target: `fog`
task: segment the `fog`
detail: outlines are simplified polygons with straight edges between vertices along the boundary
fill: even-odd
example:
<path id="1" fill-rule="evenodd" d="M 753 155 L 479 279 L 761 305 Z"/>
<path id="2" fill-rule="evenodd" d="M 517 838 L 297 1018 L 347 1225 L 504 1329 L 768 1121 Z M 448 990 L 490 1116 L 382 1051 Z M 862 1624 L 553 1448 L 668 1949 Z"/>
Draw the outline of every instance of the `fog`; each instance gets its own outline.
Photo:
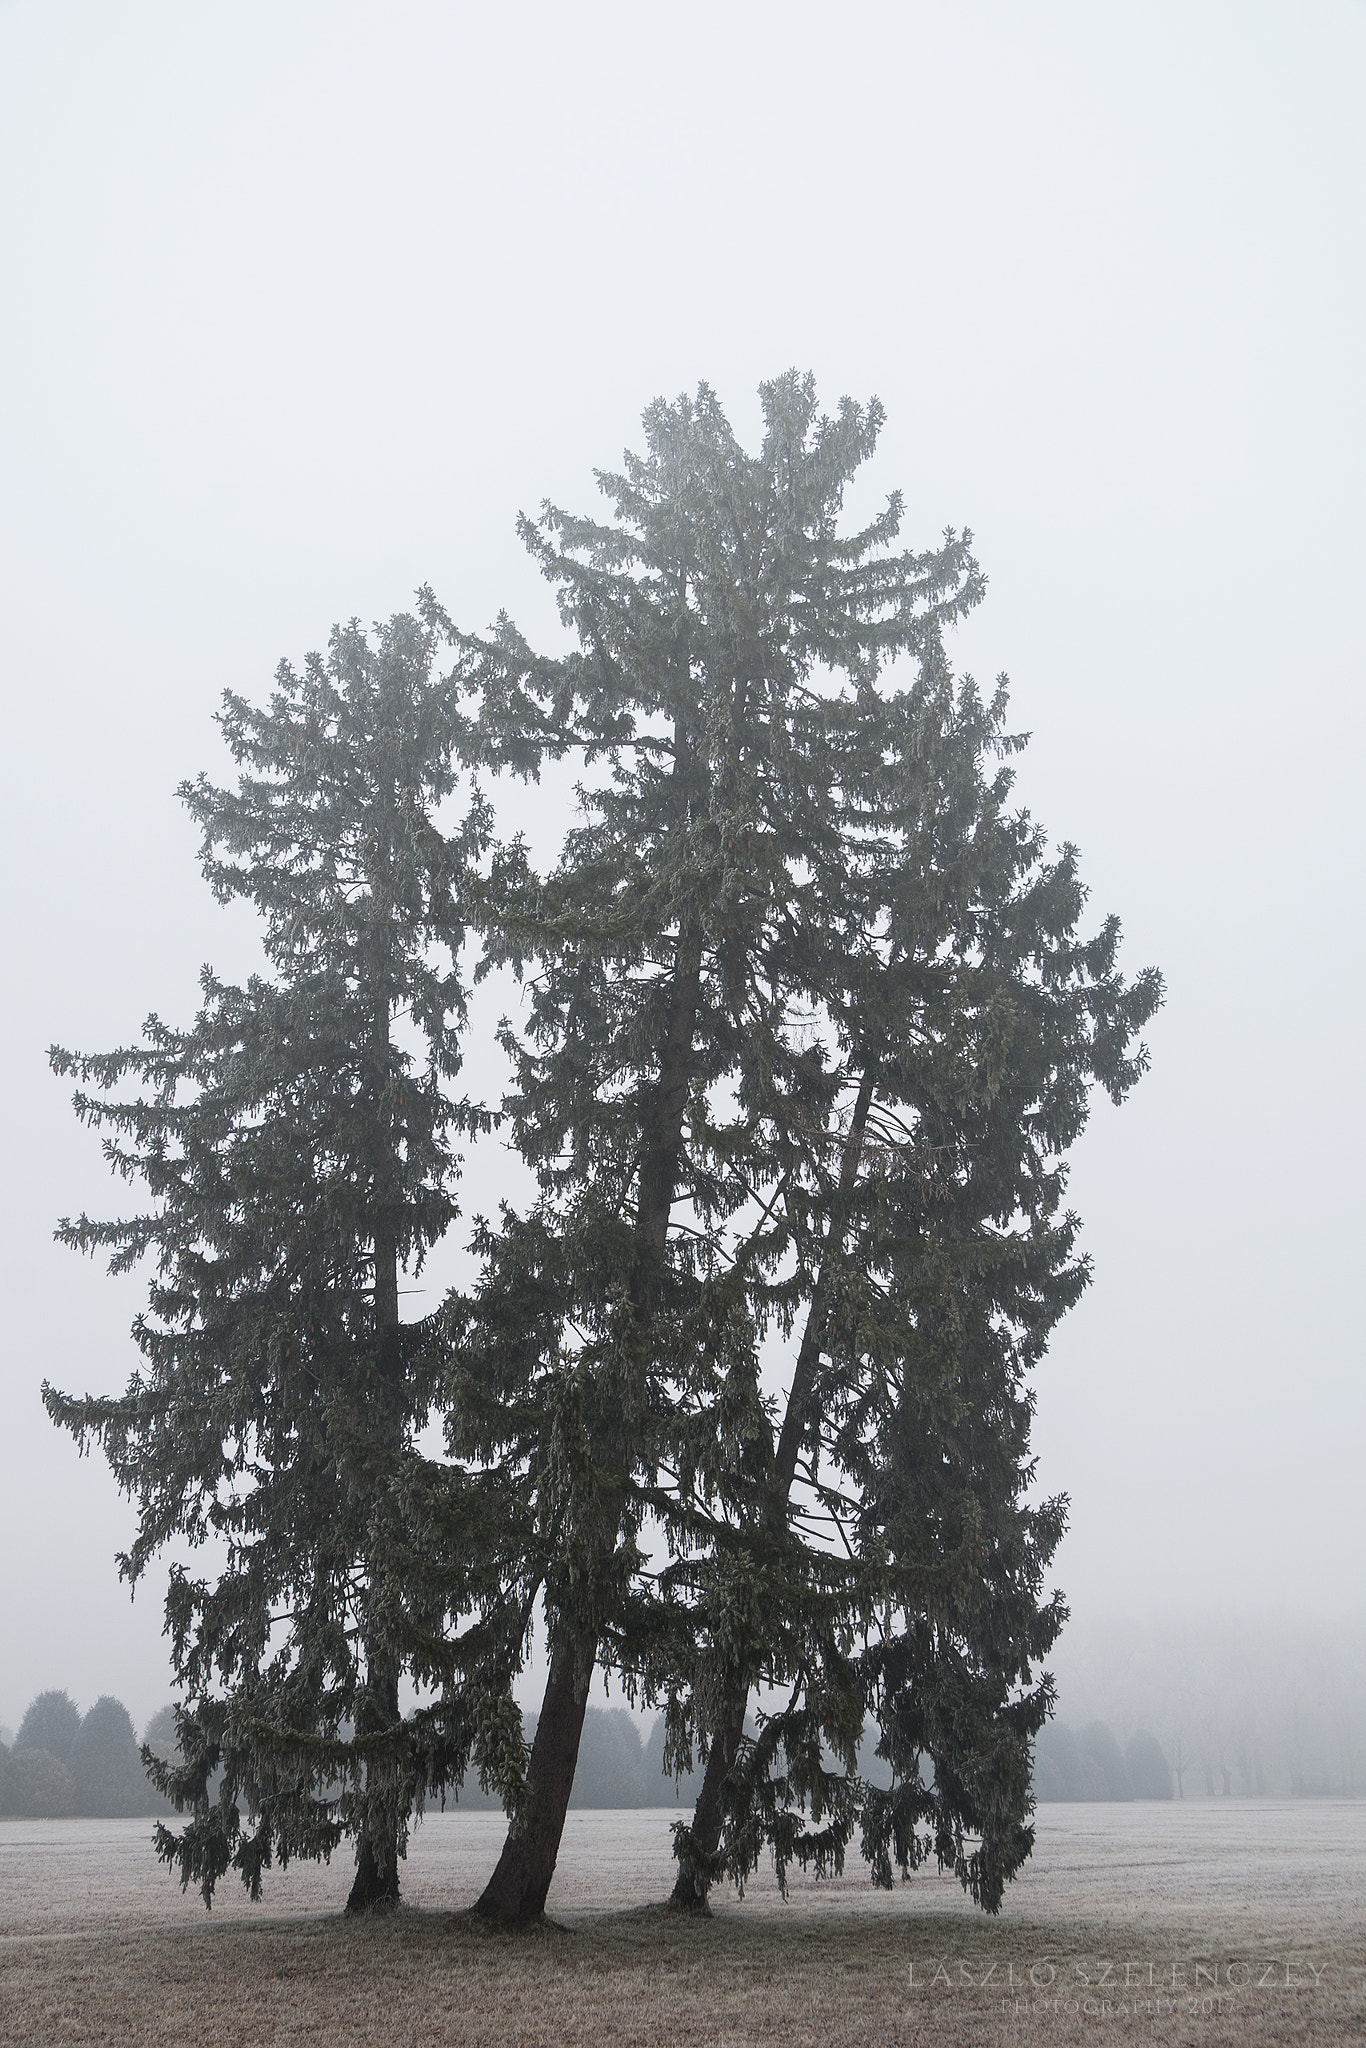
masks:
<path id="1" fill-rule="evenodd" d="M 910 544 L 970 525 L 991 589 L 953 653 L 983 681 L 1010 672 L 1024 802 L 1081 852 L 1093 910 L 1122 916 L 1127 968 L 1157 962 L 1169 982 L 1147 1077 L 1121 1112 L 1099 1103 L 1071 1182 L 1096 1277 L 1038 1376 L 1039 1485 L 1073 1499 L 1056 1573 L 1075 1615 L 1058 1655 L 1084 1711 L 1109 1714 L 1116 1646 L 1306 1614 L 1327 1640 L 1362 1616 L 1361 1194 L 1363 442 L 1366 12 L 1359 4 L 1094 6 L 557 8 L 25 4 L 0 5 L 0 577 L 4 578 L 3 1431 L 0 1435 L 0 1718 L 13 1727 L 40 1686 L 121 1697 L 140 1726 L 169 1694 L 157 1582 L 130 1607 L 112 1564 L 132 1525 L 101 1463 L 81 1464 L 39 1408 L 39 1382 L 108 1392 L 127 1380 L 139 1294 L 51 1243 L 58 1215 L 126 1205 L 45 1064 L 51 1041 L 98 1051 L 193 1009 L 201 960 L 233 974 L 251 957 L 248 924 L 213 906 L 174 786 L 201 768 L 224 772 L 211 717 L 223 687 L 264 694 L 277 660 L 323 644 L 334 619 L 387 617 L 428 580 L 457 620 L 478 628 L 505 606 L 532 638 L 558 639 L 549 597 L 513 529 L 545 496 L 586 511 L 652 397 L 710 382 L 751 437 L 760 378 L 809 366 L 827 403 L 878 393 L 889 417 L 868 492 L 904 491 Z M 556 791 L 533 814 L 548 831 L 566 802 Z"/>

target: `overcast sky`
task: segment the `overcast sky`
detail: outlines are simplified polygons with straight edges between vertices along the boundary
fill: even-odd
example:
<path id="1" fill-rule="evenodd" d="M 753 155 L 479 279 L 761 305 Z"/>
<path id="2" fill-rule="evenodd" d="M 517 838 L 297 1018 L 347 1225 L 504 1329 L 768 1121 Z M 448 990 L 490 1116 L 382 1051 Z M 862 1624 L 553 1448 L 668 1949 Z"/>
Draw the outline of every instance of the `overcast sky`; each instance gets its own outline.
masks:
<path id="1" fill-rule="evenodd" d="M 1055 836 L 1079 843 L 1095 912 L 1121 915 L 1128 967 L 1159 963 L 1170 985 L 1148 1077 L 1122 1112 L 1100 1104 L 1073 1173 L 1096 1279 L 1038 1377 L 1041 1482 L 1074 1502 L 1057 1572 L 1078 1617 L 1360 1612 L 1366 1418 L 1361 1365 L 1363 438 L 1366 6 L 1326 0 L 1264 4 L 779 6 L 115 5 L 0 4 L 0 627 L 4 686 L 3 1401 L 0 1449 L 0 1718 L 12 1726 L 39 1685 L 121 1694 L 139 1722 L 168 1695 L 157 1587 L 129 1607 L 111 1562 L 132 1524 L 100 1462 L 82 1464 L 39 1409 L 39 1383 L 114 1391 L 136 1360 L 126 1330 L 141 1296 L 52 1245 L 56 1217 L 120 1200 L 44 1058 L 52 1040 L 97 1051 L 131 1036 L 148 1010 L 188 1019 L 201 960 L 237 970 L 247 938 L 203 888 L 175 783 L 221 761 L 211 716 L 223 687 L 265 693 L 277 660 L 322 644 L 335 618 L 388 616 L 425 580 L 472 627 L 506 607 L 533 636 L 554 639 L 548 595 L 515 539 L 515 515 L 547 498 L 591 510 L 593 466 L 615 465 L 649 399 L 709 381 L 751 439 L 761 377 L 811 367 L 826 401 L 879 394 L 889 416 L 869 490 L 904 489 L 912 545 L 968 524 L 991 585 L 956 654 L 982 680 L 1010 672 L 1015 724 L 1033 733 L 1020 791 Z"/>

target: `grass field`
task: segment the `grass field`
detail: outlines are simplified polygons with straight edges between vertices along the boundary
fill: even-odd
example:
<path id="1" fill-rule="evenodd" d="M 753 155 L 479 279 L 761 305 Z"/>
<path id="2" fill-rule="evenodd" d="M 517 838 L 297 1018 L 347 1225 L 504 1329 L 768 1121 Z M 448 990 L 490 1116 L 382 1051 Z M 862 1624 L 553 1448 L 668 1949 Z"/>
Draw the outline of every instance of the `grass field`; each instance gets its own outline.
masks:
<path id="1" fill-rule="evenodd" d="M 353 1925 L 338 1917 L 349 1879 L 345 1866 L 271 1873 L 260 1907 L 226 1886 L 211 1916 L 177 1889 L 151 1855 L 147 1822 L 0 1822 L 0 2041 L 46 2048 L 49 2043 L 323 2044 L 536 2043 L 748 2044 L 753 2043 L 1239 2042 L 1366 2043 L 1366 1803 L 1200 1801 L 1166 1805 L 1042 1807 L 1035 1858 L 994 1921 L 974 1910 L 951 1880 L 931 1874 L 889 1895 L 873 1892 L 857 1859 L 838 1882 L 795 1881 L 785 1903 L 766 1872 L 741 1901 L 724 1894 L 711 1921 L 680 1922 L 657 1907 L 670 1885 L 669 1812 L 571 1813 L 545 1928 L 520 1938 L 488 1934 L 466 1916 L 501 1841 L 501 1815 L 430 1815 L 413 1839 L 399 1914 Z"/>

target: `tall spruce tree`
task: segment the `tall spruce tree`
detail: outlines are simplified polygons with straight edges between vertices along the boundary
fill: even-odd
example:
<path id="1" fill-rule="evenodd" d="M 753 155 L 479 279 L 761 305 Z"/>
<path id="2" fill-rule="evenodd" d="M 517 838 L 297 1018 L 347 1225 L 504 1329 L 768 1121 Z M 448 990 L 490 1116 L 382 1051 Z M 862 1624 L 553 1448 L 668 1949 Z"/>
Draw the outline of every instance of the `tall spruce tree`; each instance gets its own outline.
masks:
<path id="1" fill-rule="evenodd" d="M 648 454 L 602 482 L 618 512 L 606 527 L 551 511 L 528 533 L 583 649 L 566 663 L 536 662 L 508 627 L 483 657 L 485 739 L 515 766 L 573 741 L 613 770 L 546 883 L 508 868 L 504 950 L 537 969 L 514 1109 L 518 1141 L 543 1174 L 540 1210 L 487 1235 L 483 1298 L 458 1310 L 476 1412 L 538 1418 L 482 1440 L 527 1480 L 551 1615 L 552 1667 L 527 1793 L 481 1909 L 516 1921 L 544 1903 L 595 1657 L 668 1699 L 672 1754 L 703 1750 L 709 1765 L 692 1828 L 678 1830 L 678 1903 L 699 1905 L 720 1868 L 743 1878 L 761 1848 L 836 1863 L 860 1818 L 876 1877 L 912 1867 L 932 1845 L 988 1907 L 1027 1849 L 1028 1745 L 1050 1697 L 1038 1669 L 1063 1615 L 1041 1580 L 1063 1524 L 1061 1503 L 1028 1506 L 1028 1368 L 1086 1278 L 1061 1201 L 1066 1153 L 1097 1079 L 1119 1100 L 1142 1066 L 1132 1041 L 1161 995 L 1151 972 L 1128 987 L 1115 972 L 1116 925 L 1084 944 L 1074 855 L 1048 863 L 1041 833 L 1010 810 L 1003 694 L 987 707 L 947 669 L 940 632 L 982 589 L 964 540 L 922 558 L 893 552 L 898 511 L 844 543 L 834 526 L 845 485 L 876 439 L 877 409 L 820 421 L 809 381 L 765 386 L 766 439 L 757 460 L 740 451 L 712 396 L 647 413 Z M 850 1776 L 866 1709 L 898 1776 L 880 1803 Z M 784 1407 L 770 1416 L 759 1379 L 760 1342 L 777 1330 L 796 1346 Z M 792 1687 L 791 1703 L 745 1745 L 745 1702 L 759 1679 Z M 646 1530 L 671 1554 L 663 1572 L 645 1568 Z M 539 1310 L 534 1338 L 507 1308 L 532 1298 Z M 905 655 L 920 663 L 909 687 L 886 671 Z"/>
<path id="2" fill-rule="evenodd" d="M 599 1657 L 650 1684 L 676 1620 L 647 1569 L 646 1541 L 693 1542 L 691 1506 L 660 1475 L 702 1463 L 744 1481 L 768 1426 L 758 1371 L 768 1269 L 776 1254 L 767 1195 L 774 1085 L 795 1100 L 824 1086 L 783 1021 L 812 978 L 803 956 L 803 921 L 820 913 L 810 877 L 838 866 L 847 829 L 839 798 L 840 744 L 829 713 L 834 678 L 865 690 L 887 660 L 925 648 L 981 591 L 966 536 L 921 555 L 898 548 L 899 499 L 852 536 L 838 531 L 845 488 L 875 445 L 882 412 L 844 401 L 834 419 L 819 415 L 812 380 L 790 376 L 763 387 L 764 437 L 757 457 L 743 451 L 711 392 L 646 411 L 646 452 L 600 482 L 615 515 L 601 524 L 552 509 L 524 531 L 580 644 L 565 661 L 537 659 L 508 624 L 475 654 L 483 757 L 525 772 L 572 747 L 605 764 L 554 874 L 537 878 L 511 848 L 500 862 L 491 952 L 528 975 L 526 1028 L 505 1038 L 518 1070 L 509 1109 L 518 1146 L 540 1174 L 540 1203 L 485 1230 L 482 1286 L 451 1305 L 450 1450 L 500 1470 L 534 1551 L 549 1624 L 550 1670 L 521 1802 L 479 1910 L 511 1924 L 540 1914 L 554 1868 L 592 1675 Z"/>
<path id="3" fill-rule="evenodd" d="M 1039 1669 L 1065 1614 L 1041 1583 L 1062 1528 L 1062 1502 L 1029 1505 L 1029 1371 L 1087 1276 L 1074 1251 L 1075 1219 L 1061 1212 L 1065 1151 L 1082 1127 L 1094 1081 L 1120 1101 L 1144 1063 L 1133 1041 L 1161 997 L 1151 970 L 1127 986 L 1114 969 L 1119 929 L 1111 919 L 1089 943 L 1076 937 L 1083 901 L 1072 850 L 1049 862 L 1042 832 L 1010 808 L 1003 687 L 989 706 L 952 677 L 938 644 L 926 648 L 916 682 L 843 703 L 845 855 L 815 886 L 821 909 L 803 933 L 828 1111 L 817 1137 L 783 1166 L 793 1360 L 757 1486 L 746 1496 L 714 1486 L 693 1496 L 705 1562 L 676 1573 L 697 1595 L 688 1620 L 700 1662 L 669 1703 L 675 1755 L 700 1742 L 708 1763 L 690 1827 L 678 1829 L 676 1904 L 696 1910 L 723 1869 L 743 1881 L 763 1847 L 837 1866 L 857 1821 L 878 1882 L 936 1852 L 990 1910 L 1028 1850 L 1029 1748 L 1051 1696 Z M 895 1774 L 890 1794 L 852 1778 L 865 1709 Z M 750 1688 L 761 1681 L 789 1692 L 753 1741 L 743 1735 Z"/>
<path id="4" fill-rule="evenodd" d="M 270 1859 L 325 1855 L 346 1835 L 357 1845 L 350 1908 L 395 1901 L 411 1803 L 423 1779 L 444 1773 L 398 1710 L 401 1668 L 413 1662 L 412 1617 L 393 1566 L 414 1548 L 404 1451 L 426 1418 L 429 1322 L 400 1319 L 400 1275 L 415 1272 L 455 1216 L 456 1142 L 480 1114 L 452 1098 L 467 1000 L 461 966 L 468 873 L 487 842 L 489 818 L 477 794 L 452 836 L 437 829 L 436 809 L 455 787 L 456 691 L 432 673 L 438 635 L 430 621 L 401 615 L 368 638 L 353 622 L 298 671 L 283 663 L 266 709 L 228 692 L 218 722 L 240 772 L 235 789 L 188 782 L 179 793 L 203 832 L 203 871 L 220 901 L 246 900 L 259 913 L 268 971 L 236 987 L 203 970 L 201 1009 L 188 1029 L 148 1019 L 141 1043 L 97 1058 L 53 1050 L 54 1069 L 78 1080 L 77 1113 L 100 1132 L 113 1170 L 145 1188 L 151 1205 L 127 1220 L 63 1220 L 58 1236 L 121 1271 L 151 1261 L 148 1307 L 133 1328 L 143 1361 L 121 1397 L 43 1393 L 54 1421 L 102 1450 L 137 1511 L 137 1535 L 119 1570 L 135 1585 L 154 1555 L 178 1540 L 209 1548 L 216 1564 L 199 1577 L 175 1561 L 165 1610 L 181 1707 L 181 1765 L 148 1764 L 188 1822 L 159 1832 L 159 1853 L 210 1899 L 217 1878 L 234 1866 L 255 1895 Z"/>

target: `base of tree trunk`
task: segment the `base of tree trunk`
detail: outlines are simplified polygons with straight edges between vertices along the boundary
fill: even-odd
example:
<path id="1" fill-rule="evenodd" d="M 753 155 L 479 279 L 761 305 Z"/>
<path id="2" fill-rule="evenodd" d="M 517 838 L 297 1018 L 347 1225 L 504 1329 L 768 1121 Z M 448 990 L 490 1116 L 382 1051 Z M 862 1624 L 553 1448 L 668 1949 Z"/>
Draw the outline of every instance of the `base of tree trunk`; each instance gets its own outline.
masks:
<path id="1" fill-rule="evenodd" d="M 668 1910 L 694 1917 L 713 1917 L 709 1903 L 708 1890 L 691 1874 L 681 1870 L 667 1904 Z"/>
<path id="2" fill-rule="evenodd" d="M 522 1884 L 516 1872 L 500 1871 L 500 1882 L 496 1887 L 492 1881 L 471 1910 L 476 1917 L 488 1925 L 508 1931 L 520 1931 L 539 1924 L 544 1920 L 544 1907 L 548 1884 L 543 1888 Z"/>
<path id="3" fill-rule="evenodd" d="M 536 1825 L 524 1830 L 513 1824 L 494 1872 L 472 1910 L 475 1916 L 490 1925 L 511 1931 L 527 1928 L 541 1922 L 556 1859 L 558 1830 L 554 1831 L 554 1842 L 547 1840 L 548 1831 Z"/>
<path id="4" fill-rule="evenodd" d="M 676 1838 L 675 1851 L 681 1862 L 669 1905 L 671 1910 L 700 1917 L 710 1917 L 708 1898 L 711 1883 L 702 1870 L 714 1865 L 723 1830 L 723 1788 L 736 1759 L 743 1736 L 747 1691 L 733 1700 L 713 1739 L 690 1826 Z"/>
<path id="5" fill-rule="evenodd" d="M 387 1870 L 382 1869 L 374 1853 L 373 1845 L 369 1837 L 363 1837 L 358 1850 L 355 1876 L 345 1909 L 347 1916 L 378 1910 L 392 1910 L 401 1903 L 396 1858 Z"/>
<path id="6" fill-rule="evenodd" d="M 554 1648 L 545 1694 L 529 1761 L 523 1806 L 510 1828 L 496 1869 L 473 1910 L 485 1922 L 511 1930 L 540 1922 L 553 1875 L 573 1781 L 596 1651 L 596 1638 L 565 1630 Z"/>

